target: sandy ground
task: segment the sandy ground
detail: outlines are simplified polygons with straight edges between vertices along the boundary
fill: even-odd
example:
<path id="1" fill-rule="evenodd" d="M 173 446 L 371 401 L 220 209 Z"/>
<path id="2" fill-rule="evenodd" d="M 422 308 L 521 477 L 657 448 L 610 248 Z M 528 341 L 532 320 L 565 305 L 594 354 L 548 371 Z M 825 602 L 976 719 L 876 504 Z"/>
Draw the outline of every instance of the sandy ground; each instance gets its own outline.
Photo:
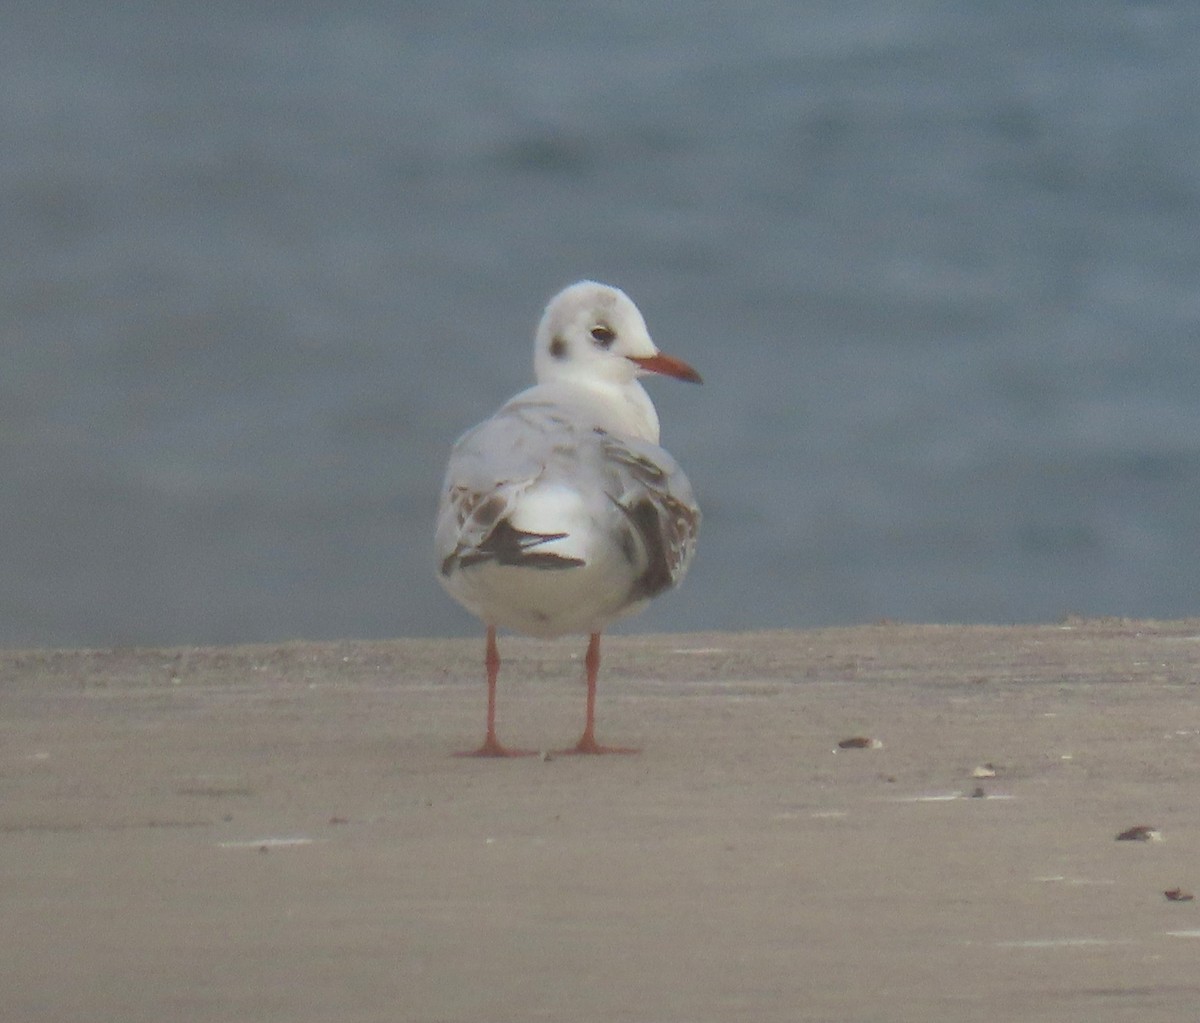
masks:
<path id="1" fill-rule="evenodd" d="M 1200 1013 L 1200 901 L 1168 901 L 1165 889 L 1200 890 L 1200 620 L 1185 622 L 1074 621 L 1041 627 L 990 628 L 889 625 L 817 631 L 608 639 L 600 693 L 600 739 L 642 746 L 639 756 L 456 759 L 482 737 L 481 642 L 412 641 L 176 650 L 6 652 L 0 658 L 0 1000 L 12 1021 L 760 1021 L 1193 1021 Z M 502 640 L 501 738 L 548 749 L 572 743 L 582 723 L 581 643 Z M 1133 825 L 1155 826 L 1162 841 L 1115 841 Z M 839 749 L 840 739 L 879 739 L 881 748 Z"/>

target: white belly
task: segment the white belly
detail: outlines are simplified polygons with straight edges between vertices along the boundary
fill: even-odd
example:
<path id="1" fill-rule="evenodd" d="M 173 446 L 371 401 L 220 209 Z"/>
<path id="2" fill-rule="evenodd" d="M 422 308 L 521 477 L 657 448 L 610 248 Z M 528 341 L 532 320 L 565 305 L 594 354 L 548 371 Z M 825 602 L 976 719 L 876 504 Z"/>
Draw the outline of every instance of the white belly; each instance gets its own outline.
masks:
<path id="1" fill-rule="evenodd" d="M 618 549 L 606 553 L 595 554 L 582 566 L 553 569 L 509 566 L 486 562 L 459 570 L 443 581 L 450 593 L 471 611 L 487 623 L 537 637 L 553 637 L 566 634 L 600 632 L 610 621 L 638 610 L 646 601 L 631 602 L 629 596 L 635 569 Z"/>

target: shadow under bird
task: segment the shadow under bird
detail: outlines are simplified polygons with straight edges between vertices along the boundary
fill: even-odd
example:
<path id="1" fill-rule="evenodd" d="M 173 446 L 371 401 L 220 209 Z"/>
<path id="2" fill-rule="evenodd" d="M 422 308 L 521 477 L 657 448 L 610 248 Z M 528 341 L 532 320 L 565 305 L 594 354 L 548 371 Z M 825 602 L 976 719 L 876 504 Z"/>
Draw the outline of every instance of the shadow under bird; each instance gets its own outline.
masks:
<path id="1" fill-rule="evenodd" d="M 595 707 L 601 633 L 610 622 L 632 613 L 683 579 L 694 552 L 701 516 L 688 479 L 662 446 L 657 412 L 638 378 L 655 373 L 699 384 L 701 376 L 685 362 L 658 351 L 636 306 L 620 289 L 585 280 L 563 289 L 548 305 L 535 334 L 535 385 L 511 398 L 493 416 L 461 436 L 452 449 L 441 494 L 435 541 L 439 579 L 448 592 L 486 625 L 487 722 L 484 743 L 469 756 L 515 756 L 534 752 L 502 746 L 496 734 L 496 693 L 500 662 L 495 631 L 501 627 L 541 638 L 583 633 L 590 637 L 586 656 L 587 696 L 585 726 L 578 743 L 564 753 L 628 753 L 636 750 L 600 745 L 595 738 Z"/>

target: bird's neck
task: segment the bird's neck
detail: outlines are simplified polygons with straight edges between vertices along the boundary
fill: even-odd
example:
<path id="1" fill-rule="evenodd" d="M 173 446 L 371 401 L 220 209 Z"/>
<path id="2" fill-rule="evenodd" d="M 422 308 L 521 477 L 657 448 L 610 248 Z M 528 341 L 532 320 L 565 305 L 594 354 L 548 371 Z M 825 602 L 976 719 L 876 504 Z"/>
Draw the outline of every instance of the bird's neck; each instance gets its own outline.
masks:
<path id="1" fill-rule="evenodd" d="M 617 382 L 603 380 L 559 378 L 558 380 L 536 386 L 533 391 L 544 391 L 546 397 L 567 404 L 584 413 L 599 427 L 617 435 L 631 437 L 657 444 L 660 436 L 659 420 L 654 406 L 648 394 L 637 380 Z"/>
<path id="2" fill-rule="evenodd" d="M 656 410 L 648 394 L 636 379 L 623 384 L 613 386 L 612 400 L 615 406 L 621 409 L 621 417 L 628 425 L 627 432 L 640 439 L 658 444 L 660 437 L 660 425 Z"/>

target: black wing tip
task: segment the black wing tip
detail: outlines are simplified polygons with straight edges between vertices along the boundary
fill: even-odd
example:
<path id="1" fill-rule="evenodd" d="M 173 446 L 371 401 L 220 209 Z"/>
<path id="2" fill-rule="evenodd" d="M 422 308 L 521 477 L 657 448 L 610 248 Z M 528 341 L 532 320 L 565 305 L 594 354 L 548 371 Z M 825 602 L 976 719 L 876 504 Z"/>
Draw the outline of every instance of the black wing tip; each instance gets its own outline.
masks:
<path id="1" fill-rule="evenodd" d="M 487 562 L 513 567 L 526 567 L 544 570 L 559 570 L 579 567 L 587 564 L 584 559 L 534 549 L 542 544 L 565 538 L 568 533 L 538 533 L 516 529 L 507 518 L 498 521 L 481 544 L 466 550 L 457 550 L 443 560 L 441 571 L 447 577 L 458 568 L 467 568 Z"/>

